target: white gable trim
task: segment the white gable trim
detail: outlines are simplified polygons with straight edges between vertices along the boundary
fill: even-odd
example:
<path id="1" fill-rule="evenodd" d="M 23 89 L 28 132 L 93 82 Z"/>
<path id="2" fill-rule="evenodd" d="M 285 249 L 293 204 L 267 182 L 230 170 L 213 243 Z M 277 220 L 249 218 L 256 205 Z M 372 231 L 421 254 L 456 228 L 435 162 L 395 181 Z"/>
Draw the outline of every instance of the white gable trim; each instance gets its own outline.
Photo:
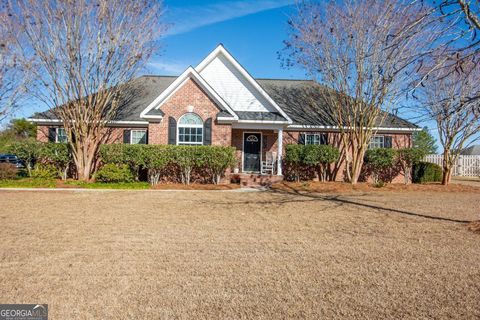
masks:
<path id="1" fill-rule="evenodd" d="M 277 111 L 286 119 L 289 124 L 294 123 L 290 118 L 276 103 L 263 89 L 258 83 L 235 59 L 223 46 L 221 43 L 217 48 L 208 55 L 195 69 L 199 73 L 219 55 L 222 54 L 247 80 Z"/>
<path id="2" fill-rule="evenodd" d="M 145 109 L 141 113 L 139 117 L 149 119 L 162 119 L 163 117 L 159 115 L 147 115 L 147 113 L 153 109 L 159 109 L 163 103 L 169 99 L 173 95 L 182 87 L 184 83 L 190 79 L 194 79 L 199 86 L 206 91 L 209 96 L 226 110 L 233 116 L 232 120 L 238 120 L 238 117 L 230 107 L 211 87 L 198 73 L 194 68 L 190 66 L 165 90 Z"/>

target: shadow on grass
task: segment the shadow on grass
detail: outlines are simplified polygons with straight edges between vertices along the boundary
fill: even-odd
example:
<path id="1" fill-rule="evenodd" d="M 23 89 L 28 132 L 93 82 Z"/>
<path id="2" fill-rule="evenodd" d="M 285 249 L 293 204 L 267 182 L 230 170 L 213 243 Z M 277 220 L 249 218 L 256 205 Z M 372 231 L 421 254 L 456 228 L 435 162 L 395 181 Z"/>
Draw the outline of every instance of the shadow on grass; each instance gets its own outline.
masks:
<path id="1" fill-rule="evenodd" d="M 338 195 L 333 196 L 331 195 L 324 195 L 317 193 L 305 192 L 301 192 L 288 186 L 288 190 L 271 190 L 268 192 L 285 195 L 291 195 L 305 197 L 311 199 L 311 201 L 328 201 L 336 203 L 340 205 L 345 205 L 345 204 L 358 206 L 387 212 L 416 217 L 434 220 L 466 224 L 473 221 L 467 220 L 462 220 L 443 217 L 434 216 L 402 210 L 364 203 L 345 198 Z M 284 202 L 295 202 L 291 200 L 288 200 Z"/>

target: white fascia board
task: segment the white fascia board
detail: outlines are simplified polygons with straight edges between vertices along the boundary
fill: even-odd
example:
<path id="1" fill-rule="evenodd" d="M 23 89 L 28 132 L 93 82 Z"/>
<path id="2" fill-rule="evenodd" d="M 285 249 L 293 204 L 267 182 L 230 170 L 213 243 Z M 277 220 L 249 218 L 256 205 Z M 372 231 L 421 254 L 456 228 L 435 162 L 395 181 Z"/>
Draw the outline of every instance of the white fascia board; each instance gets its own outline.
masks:
<path id="1" fill-rule="evenodd" d="M 143 118 L 148 118 L 161 119 L 160 116 L 145 115 L 154 108 L 158 109 L 166 101 L 178 90 L 183 86 L 183 84 L 191 78 L 195 80 L 209 95 L 209 96 L 225 109 L 233 116 L 233 119 L 238 120 L 238 116 L 234 112 L 228 105 L 198 73 L 194 68 L 190 66 L 165 90 L 145 109 L 141 112 L 140 117 Z"/>
<path id="2" fill-rule="evenodd" d="M 114 124 L 123 125 L 121 124 L 130 125 L 148 125 L 148 121 L 124 121 L 119 120 L 115 121 L 109 121 L 108 124 Z M 59 124 L 63 123 L 63 121 L 59 119 L 37 119 L 27 118 L 26 120 L 31 122 L 42 123 L 46 123 Z"/>
<path id="3" fill-rule="evenodd" d="M 28 118 L 25 120 L 32 122 L 38 122 L 55 123 L 61 123 L 62 121 L 63 120 L 55 119 L 40 119 Z"/>
<path id="4" fill-rule="evenodd" d="M 199 63 L 195 69 L 199 73 L 209 64 L 213 61 L 214 58 L 220 54 L 224 55 L 227 59 L 247 80 L 276 110 L 286 119 L 289 124 L 293 122 L 290 118 L 263 89 L 258 83 L 235 59 L 223 46 L 221 43 L 217 48 L 210 53 L 203 61 Z"/>
<path id="5" fill-rule="evenodd" d="M 163 118 L 163 116 L 157 115 L 145 115 L 141 118 L 149 119 L 153 119 L 162 120 Z"/>
<path id="6" fill-rule="evenodd" d="M 328 126 L 308 125 L 289 125 L 286 129 L 290 131 L 307 130 L 317 130 L 315 129 L 330 130 L 338 131 L 341 129 L 337 126 Z M 379 131 L 400 132 L 413 132 L 420 131 L 423 129 L 419 128 L 403 128 L 381 127 L 373 127 L 372 130 Z"/>

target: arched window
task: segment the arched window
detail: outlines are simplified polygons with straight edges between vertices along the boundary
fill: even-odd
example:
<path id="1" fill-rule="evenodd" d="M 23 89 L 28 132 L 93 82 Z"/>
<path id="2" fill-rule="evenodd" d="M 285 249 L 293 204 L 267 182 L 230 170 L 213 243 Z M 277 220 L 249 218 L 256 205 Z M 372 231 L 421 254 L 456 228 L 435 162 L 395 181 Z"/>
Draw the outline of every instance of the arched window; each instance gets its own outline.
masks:
<path id="1" fill-rule="evenodd" d="M 203 145 L 203 122 L 201 118 L 197 114 L 193 113 L 186 113 L 179 119 L 178 124 L 178 144 L 185 145 Z"/>

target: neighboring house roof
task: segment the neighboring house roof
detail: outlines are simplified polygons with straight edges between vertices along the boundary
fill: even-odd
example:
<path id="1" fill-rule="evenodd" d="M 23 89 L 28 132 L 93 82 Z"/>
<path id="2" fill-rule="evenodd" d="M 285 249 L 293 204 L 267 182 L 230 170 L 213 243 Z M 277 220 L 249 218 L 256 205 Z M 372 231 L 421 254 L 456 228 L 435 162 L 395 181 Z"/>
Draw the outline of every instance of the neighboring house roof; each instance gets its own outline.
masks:
<path id="1" fill-rule="evenodd" d="M 462 155 L 480 155 L 480 145 L 474 145 L 467 148 L 465 148 L 459 153 Z"/>
<path id="2" fill-rule="evenodd" d="M 132 80 L 124 85 L 126 89 L 121 92 L 121 103 L 114 121 L 120 123 L 141 123 L 146 124 L 149 119 L 161 119 L 164 115 L 160 106 L 189 79 L 194 80 L 216 103 L 219 108 L 217 119 L 228 122 L 236 121 L 241 122 L 283 124 L 287 125 L 291 128 L 336 128 L 336 123 L 328 109 L 320 91 L 323 87 L 310 80 L 262 79 L 255 79 L 220 45 L 199 64 L 196 68 L 190 67 L 180 76 L 142 76 Z M 399 130 L 418 130 L 417 126 L 392 114 L 387 114 L 383 122 L 378 124 L 377 128 Z M 40 122 L 44 120 L 55 120 L 54 112 L 49 111 L 35 114 L 29 119 Z"/>

